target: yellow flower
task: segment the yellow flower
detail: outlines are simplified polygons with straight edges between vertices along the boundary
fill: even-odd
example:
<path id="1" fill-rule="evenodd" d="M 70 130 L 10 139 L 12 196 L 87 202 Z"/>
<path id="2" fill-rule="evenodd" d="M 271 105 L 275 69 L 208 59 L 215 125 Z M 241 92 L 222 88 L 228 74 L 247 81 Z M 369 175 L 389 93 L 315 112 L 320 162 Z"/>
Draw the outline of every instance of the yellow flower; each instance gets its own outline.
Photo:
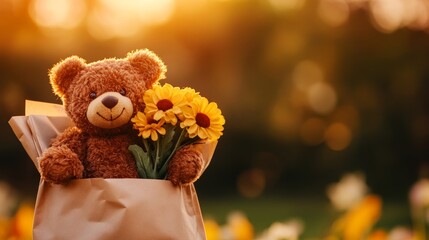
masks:
<path id="1" fill-rule="evenodd" d="M 185 119 L 186 119 L 183 113 L 183 108 L 188 108 L 190 103 L 192 103 L 194 98 L 199 98 L 201 97 L 199 93 L 200 92 L 196 92 L 195 89 L 187 87 L 184 88 L 180 90 L 183 96 L 184 100 L 186 104 L 185 104 L 181 106 L 182 110 L 181 113 L 177 114 L 177 116 L 182 123 Z"/>
<path id="2" fill-rule="evenodd" d="M 12 226 L 13 230 L 12 234 L 14 234 L 12 235 L 18 239 L 27 240 L 28 240 L 32 239 L 32 235 L 33 221 L 34 211 L 33 207 L 28 204 L 24 204 L 19 207 L 19 208 L 13 220 L 13 222 L 14 226 Z"/>
<path id="3" fill-rule="evenodd" d="M 165 122 L 164 120 L 156 121 L 154 120 L 150 117 L 141 112 L 138 112 L 135 117 L 130 120 L 135 124 L 133 125 L 135 129 L 139 130 L 139 135 L 137 136 L 141 136 L 145 139 L 151 137 L 152 141 L 157 141 L 158 139 L 158 133 L 164 136 L 166 132 L 165 128 L 162 127 Z"/>
<path id="4" fill-rule="evenodd" d="M 199 92 L 196 92 L 195 89 L 187 87 L 185 87 L 185 88 L 181 90 L 184 95 L 185 100 L 189 103 L 192 102 L 194 98 L 199 97 L 200 97 L 200 96 Z"/>
<path id="5" fill-rule="evenodd" d="M 199 96 L 195 96 L 192 102 L 189 106 L 182 109 L 185 119 L 180 125 L 181 128 L 187 128 L 188 133 L 190 138 L 193 138 L 197 136 L 202 139 L 216 140 L 222 135 L 223 127 L 225 120 L 221 112 L 216 103 L 212 102 L 209 103 L 207 99 L 203 97 Z"/>
<path id="6" fill-rule="evenodd" d="M 239 212 L 231 212 L 228 217 L 226 229 L 228 230 L 233 237 L 232 239 L 241 240 L 253 240 L 254 238 L 254 231 L 253 226 L 249 220 L 243 213 Z"/>
<path id="7" fill-rule="evenodd" d="M 222 238 L 220 238 L 221 232 L 220 227 L 215 220 L 211 219 L 204 219 L 204 225 L 207 239 L 210 240 L 218 240 Z"/>
<path id="8" fill-rule="evenodd" d="M 349 211 L 345 217 L 344 234 L 344 239 L 348 240 L 348 239 L 352 240 L 357 239 L 362 239 L 363 236 L 376 222 L 379 219 L 381 211 L 382 203 L 381 199 L 375 195 L 370 195 L 365 198 L 355 207 Z"/>
<path id="9" fill-rule="evenodd" d="M 145 109 L 145 113 L 153 116 L 154 120 L 158 121 L 164 119 L 166 123 L 171 123 L 172 125 L 176 125 L 178 120 L 176 114 L 181 114 L 181 108 L 185 103 L 183 94 L 178 87 L 174 87 L 169 84 L 165 84 L 164 86 L 156 85 L 151 89 L 146 91 L 143 97 L 144 102 L 146 106 Z"/>
<path id="10" fill-rule="evenodd" d="M 11 221 L 3 216 L 0 216 L 0 239 L 7 239 L 7 238 L 11 233 Z"/>
<path id="11" fill-rule="evenodd" d="M 378 229 L 380 230 L 377 230 L 371 233 L 367 238 L 367 240 L 386 240 L 388 239 L 388 235 L 384 230 Z"/>

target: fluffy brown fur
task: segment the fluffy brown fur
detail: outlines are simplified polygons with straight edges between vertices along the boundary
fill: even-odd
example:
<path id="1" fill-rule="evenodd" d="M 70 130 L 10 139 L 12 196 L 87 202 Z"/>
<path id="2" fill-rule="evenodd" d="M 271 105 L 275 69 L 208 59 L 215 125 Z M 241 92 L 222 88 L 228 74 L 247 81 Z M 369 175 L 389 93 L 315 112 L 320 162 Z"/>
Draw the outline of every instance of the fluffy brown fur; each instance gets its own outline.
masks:
<path id="1" fill-rule="evenodd" d="M 88 64 L 86 64 L 84 59 L 74 56 L 68 58 L 55 65 L 50 72 L 50 80 L 54 93 L 62 99 L 66 111 L 76 126 L 68 129 L 54 140 L 51 147 L 45 151 L 40 160 L 40 166 L 42 178 L 49 182 L 64 184 L 73 179 L 84 178 L 134 178 L 138 177 L 134 158 L 128 150 L 128 146 L 136 142 L 137 133 L 133 130 L 129 119 L 138 111 L 142 111 L 144 107 L 142 100 L 143 93 L 160 79 L 165 77 L 166 68 L 162 61 L 153 53 L 148 50 L 139 50 L 128 54 L 126 58 L 120 59 L 107 59 Z M 203 164 L 201 153 L 195 151 L 185 147 L 174 156 L 169 167 L 169 179 L 175 184 L 187 184 L 196 180 L 201 173 Z"/>
<path id="2" fill-rule="evenodd" d="M 174 183 L 172 184 L 178 185 L 187 184 L 196 181 L 201 174 L 203 169 L 204 164 L 203 159 L 201 153 L 191 148 L 191 146 L 186 146 L 179 150 L 178 150 L 171 160 L 168 171 L 168 179 Z"/>

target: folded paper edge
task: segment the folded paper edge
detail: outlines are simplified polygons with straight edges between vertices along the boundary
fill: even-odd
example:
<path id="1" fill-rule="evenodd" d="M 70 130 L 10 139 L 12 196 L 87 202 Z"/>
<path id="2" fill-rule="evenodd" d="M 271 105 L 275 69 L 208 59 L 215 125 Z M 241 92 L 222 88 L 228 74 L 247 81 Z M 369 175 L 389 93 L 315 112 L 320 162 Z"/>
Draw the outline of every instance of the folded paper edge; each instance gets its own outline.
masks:
<path id="1" fill-rule="evenodd" d="M 31 136 L 31 131 L 28 125 L 27 124 L 27 117 L 25 116 L 13 116 L 15 117 L 11 117 L 11 118 L 8 122 L 12 129 L 14 133 L 33 162 L 39 172 L 39 167 L 37 163 L 37 149 L 34 142 L 31 140 L 25 138 L 27 138 Z"/>
<path id="2" fill-rule="evenodd" d="M 25 100 L 25 116 L 34 115 L 58 116 L 67 116 L 67 115 L 64 109 L 63 105 L 59 104 L 45 102 L 30 100 Z"/>

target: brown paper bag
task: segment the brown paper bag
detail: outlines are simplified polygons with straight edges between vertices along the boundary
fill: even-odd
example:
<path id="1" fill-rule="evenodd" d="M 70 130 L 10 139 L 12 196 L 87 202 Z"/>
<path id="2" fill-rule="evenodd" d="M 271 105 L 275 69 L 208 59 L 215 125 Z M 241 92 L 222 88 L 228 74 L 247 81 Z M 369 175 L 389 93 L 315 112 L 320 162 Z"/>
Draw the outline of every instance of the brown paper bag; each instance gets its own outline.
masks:
<path id="1" fill-rule="evenodd" d="M 133 239 L 206 239 L 198 198 L 193 184 L 180 187 L 173 186 L 170 181 L 145 179 L 105 179 L 94 178 L 74 180 L 66 186 L 47 183 L 41 180 L 36 201 L 33 229 L 33 239 Z M 49 141 L 73 123 L 64 113 L 60 105 L 34 102 L 26 102 L 26 113 L 30 113 L 35 115 L 12 117 L 9 122 L 13 130 L 38 169 L 38 158 L 49 145 Z M 212 158 L 217 142 L 213 143 L 193 145 L 203 153 L 207 166 Z"/>

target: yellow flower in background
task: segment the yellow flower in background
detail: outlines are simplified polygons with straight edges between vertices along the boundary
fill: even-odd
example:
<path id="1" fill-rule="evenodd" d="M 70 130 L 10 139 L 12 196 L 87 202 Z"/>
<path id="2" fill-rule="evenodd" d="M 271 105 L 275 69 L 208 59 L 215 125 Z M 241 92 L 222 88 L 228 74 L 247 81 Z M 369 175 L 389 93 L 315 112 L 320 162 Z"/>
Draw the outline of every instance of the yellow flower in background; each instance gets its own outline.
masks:
<path id="1" fill-rule="evenodd" d="M 146 139 L 150 137 L 153 141 L 157 141 L 158 139 L 158 133 L 164 136 L 166 132 L 165 128 L 162 127 L 165 122 L 164 120 L 156 121 L 142 113 L 143 112 L 138 112 L 135 117 L 130 120 L 134 123 L 133 127 L 139 131 L 139 132 L 138 136 L 142 136 L 145 140 Z"/>
<path id="2" fill-rule="evenodd" d="M 372 195 L 368 195 L 355 207 L 348 212 L 347 213 L 344 220 L 344 226 L 343 235 L 345 240 L 356 240 L 363 239 L 362 237 L 369 231 L 379 218 L 381 213 L 382 201 L 378 196 Z"/>
<path id="3" fill-rule="evenodd" d="M 3 217 L 0 217 L 0 239 L 7 239 L 7 238 L 10 234 L 11 227 L 10 220 Z"/>
<path id="4" fill-rule="evenodd" d="M 206 139 L 215 140 L 219 139 L 222 134 L 224 128 L 225 120 L 221 112 L 216 103 L 212 102 L 209 103 L 207 99 L 199 96 L 194 98 L 192 102 L 189 106 L 182 109 L 185 120 L 181 122 L 180 127 L 187 128 L 188 133 L 190 138 L 193 138 L 197 136 L 202 139 Z"/>
<path id="5" fill-rule="evenodd" d="M 181 107 L 185 104 L 183 92 L 178 87 L 174 87 L 169 84 L 162 85 L 164 86 L 156 85 L 153 88 L 146 91 L 143 97 L 144 102 L 146 106 L 145 109 L 145 113 L 153 116 L 154 120 L 158 121 L 164 119 L 166 123 L 171 123 L 172 125 L 176 125 L 178 120 L 176 114 L 181 114 Z"/>
<path id="6" fill-rule="evenodd" d="M 377 230 L 373 232 L 368 236 L 367 240 L 387 240 L 388 238 L 388 234 L 383 230 Z"/>
<path id="7" fill-rule="evenodd" d="M 31 206 L 27 204 L 22 204 L 24 205 L 21 205 L 13 220 L 12 225 L 12 236 L 15 237 L 20 240 L 31 240 L 32 238 L 33 219 L 34 213 L 34 208 Z"/>
<path id="8" fill-rule="evenodd" d="M 220 240 L 221 238 L 221 234 L 220 227 L 216 221 L 212 219 L 209 218 L 204 220 L 205 233 L 206 233 L 207 240 Z"/>
<path id="9" fill-rule="evenodd" d="M 223 239 L 245 240 L 253 240 L 254 238 L 254 231 L 253 226 L 246 216 L 243 213 L 239 212 L 233 212 L 231 213 L 230 213 L 227 220 L 227 224 L 224 228 L 224 230 L 223 234 L 225 234 L 228 236 L 223 236 Z"/>

